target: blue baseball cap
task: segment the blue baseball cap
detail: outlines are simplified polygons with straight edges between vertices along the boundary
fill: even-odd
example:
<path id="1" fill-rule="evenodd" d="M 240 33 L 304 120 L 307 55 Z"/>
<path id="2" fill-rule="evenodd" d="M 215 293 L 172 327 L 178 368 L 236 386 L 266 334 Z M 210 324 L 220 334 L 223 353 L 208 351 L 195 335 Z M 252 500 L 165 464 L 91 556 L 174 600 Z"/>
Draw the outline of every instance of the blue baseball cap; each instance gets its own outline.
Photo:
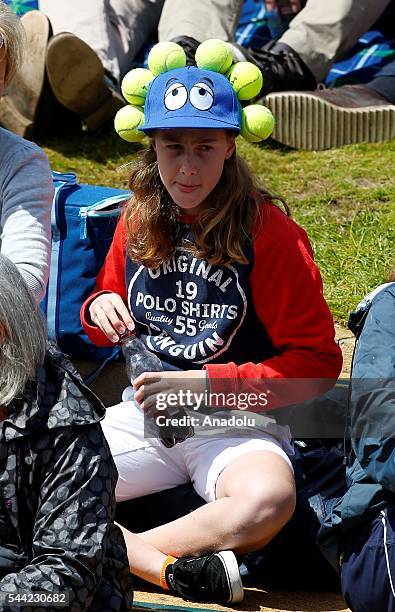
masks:
<path id="1" fill-rule="evenodd" d="M 240 132 L 241 126 L 242 108 L 235 92 L 228 78 L 222 74 L 209 70 L 200 69 L 194 66 L 189 66 L 184 68 L 174 69 L 159 75 L 151 81 L 148 90 L 144 109 L 145 115 L 145 123 L 138 129 L 147 134 L 151 131 L 157 129 L 184 128 L 218 128 Z"/>

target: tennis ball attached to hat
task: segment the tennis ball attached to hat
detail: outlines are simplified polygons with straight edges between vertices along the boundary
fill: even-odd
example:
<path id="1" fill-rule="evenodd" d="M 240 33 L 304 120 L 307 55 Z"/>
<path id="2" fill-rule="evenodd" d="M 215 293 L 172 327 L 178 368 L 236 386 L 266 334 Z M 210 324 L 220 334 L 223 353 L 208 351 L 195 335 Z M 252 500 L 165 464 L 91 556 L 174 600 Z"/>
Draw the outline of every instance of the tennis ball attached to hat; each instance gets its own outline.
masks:
<path id="1" fill-rule="evenodd" d="M 184 49 L 179 44 L 172 42 L 160 42 L 153 47 L 149 53 L 148 58 L 148 66 L 150 70 L 155 76 L 173 69 L 186 67 L 186 55 Z"/>
<path id="2" fill-rule="evenodd" d="M 199 45 L 195 54 L 195 60 L 198 68 L 210 70 L 224 74 L 228 71 L 232 64 L 233 60 L 233 55 L 230 46 L 225 42 L 219 39 L 208 39 Z"/>
<path id="3" fill-rule="evenodd" d="M 142 109 L 134 106 L 127 105 L 119 110 L 115 116 L 114 123 L 115 130 L 121 138 L 128 142 L 140 142 L 144 137 L 144 133 L 137 129 L 144 123 L 145 119 L 144 113 Z"/>
<path id="4" fill-rule="evenodd" d="M 271 112 L 267 107 L 260 105 L 251 105 L 244 108 L 242 114 L 242 125 L 240 135 L 245 138 L 248 142 L 255 143 L 268 138 L 272 134 L 274 127 L 274 118 Z"/>
<path id="5" fill-rule="evenodd" d="M 138 68 L 130 71 L 126 74 L 122 81 L 121 87 L 122 93 L 127 102 L 135 106 L 144 106 L 149 84 L 153 80 L 154 76 L 151 71 L 143 68 Z"/>
<path id="6" fill-rule="evenodd" d="M 236 62 L 231 68 L 227 75 L 237 95 L 239 100 L 250 100 L 259 94 L 263 84 L 263 79 L 262 74 L 259 68 L 250 62 Z"/>

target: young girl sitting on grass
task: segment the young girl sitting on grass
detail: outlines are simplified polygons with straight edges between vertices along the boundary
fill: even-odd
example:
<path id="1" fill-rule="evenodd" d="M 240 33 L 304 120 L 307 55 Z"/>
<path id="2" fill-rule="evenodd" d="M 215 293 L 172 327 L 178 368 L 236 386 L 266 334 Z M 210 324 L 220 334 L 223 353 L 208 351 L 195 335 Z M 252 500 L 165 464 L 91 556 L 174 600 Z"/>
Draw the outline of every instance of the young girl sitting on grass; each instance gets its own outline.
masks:
<path id="1" fill-rule="evenodd" d="M 145 122 L 141 129 L 150 137 L 150 146 L 129 179 L 133 195 L 124 211 L 94 292 L 81 308 L 83 328 L 94 343 L 101 346 L 115 344 L 126 330 L 135 330 L 148 349 L 160 357 L 165 371 L 144 373 L 134 380 L 134 397 L 108 409 L 103 427 L 119 472 L 116 495 L 119 502 L 191 482 L 208 504 L 177 520 L 137 535 L 124 529 L 132 572 L 187 599 L 227 603 L 240 601 L 244 593 L 234 553 L 246 553 L 266 545 L 291 517 L 295 503 L 294 477 L 288 454 L 292 454 L 288 429 L 272 423 L 269 431 L 261 414 L 246 436 L 190 437 L 168 449 L 158 439 L 144 438 L 144 411 L 150 410 L 157 394 L 190 390 L 197 393 L 237 390 L 238 383 L 250 379 L 261 381 L 274 378 L 337 378 L 341 368 L 341 353 L 335 342 L 332 318 L 322 294 L 322 282 L 305 232 L 273 203 L 271 195 L 259 189 L 244 162 L 236 154 L 235 136 L 241 131 L 242 108 L 227 76 L 192 66 L 164 72 L 150 82 L 145 105 Z"/>

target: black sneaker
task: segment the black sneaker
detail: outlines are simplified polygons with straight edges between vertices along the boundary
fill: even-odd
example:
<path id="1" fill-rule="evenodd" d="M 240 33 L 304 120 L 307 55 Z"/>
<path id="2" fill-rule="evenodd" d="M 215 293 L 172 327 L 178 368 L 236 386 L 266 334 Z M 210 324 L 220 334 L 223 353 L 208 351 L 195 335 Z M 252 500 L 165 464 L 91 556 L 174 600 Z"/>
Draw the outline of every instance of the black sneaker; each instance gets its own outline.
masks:
<path id="1" fill-rule="evenodd" d="M 316 81 L 310 70 L 304 63 L 297 53 L 287 45 L 272 41 L 262 48 L 244 48 L 238 47 L 247 60 L 258 66 L 262 72 L 263 78 L 263 86 L 259 96 L 262 97 L 272 92 L 295 90 L 315 90 L 317 85 Z"/>
<path id="2" fill-rule="evenodd" d="M 243 588 L 236 558 L 232 551 L 221 551 L 197 558 L 183 557 L 166 567 L 166 580 L 169 587 L 186 600 L 211 602 L 223 604 L 236 603 L 242 601 L 244 596 Z"/>
<path id="3" fill-rule="evenodd" d="M 186 55 L 187 61 L 187 66 L 196 66 L 195 55 L 197 49 L 200 44 L 197 40 L 191 37 L 187 36 L 182 36 L 171 39 L 172 41 L 180 45 L 184 50 Z"/>

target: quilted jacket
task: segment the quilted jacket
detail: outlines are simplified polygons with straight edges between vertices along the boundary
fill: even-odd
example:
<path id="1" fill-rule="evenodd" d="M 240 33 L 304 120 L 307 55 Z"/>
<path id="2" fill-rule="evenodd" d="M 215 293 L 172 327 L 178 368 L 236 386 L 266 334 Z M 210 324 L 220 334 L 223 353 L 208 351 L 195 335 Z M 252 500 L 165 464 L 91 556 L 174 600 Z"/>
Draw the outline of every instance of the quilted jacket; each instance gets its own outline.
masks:
<path id="1" fill-rule="evenodd" d="M 53 347 L 48 350 L 43 367 L 39 370 L 37 382 L 29 383 L 22 398 L 14 402 L 6 419 L 1 423 L 0 444 L 0 609 L 7 612 L 13 608 L 1 603 L 4 594 L 19 591 L 26 593 L 65 593 L 69 603 L 63 608 L 74 612 L 85 610 L 105 612 L 127 610 L 132 601 L 132 586 L 124 539 L 119 529 L 113 522 L 115 503 L 114 492 L 117 476 L 117 472 L 99 423 L 104 414 L 104 408 L 100 402 L 83 384 L 76 371 L 64 356 Z M 47 611 L 62 609 L 56 606 L 25 603 L 18 608 L 23 612 L 43 609 Z"/>
<path id="2" fill-rule="evenodd" d="M 394 442 L 395 418 L 395 283 L 390 283 L 379 287 L 364 299 L 350 317 L 349 326 L 356 335 L 357 341 L 352 371 L 351 392 L 348 420 L 352 448 L 350 465 L 347 469 L 347 491 L 332 507 L 331 511 L 326 517 L 319 535 L 320 544 L 325 555 L 335 568 L 339 568 L 343 547 L 343 539 L 346 532 L 364 523 L 384 508 L 395 504 L 395 446 Z"/>

